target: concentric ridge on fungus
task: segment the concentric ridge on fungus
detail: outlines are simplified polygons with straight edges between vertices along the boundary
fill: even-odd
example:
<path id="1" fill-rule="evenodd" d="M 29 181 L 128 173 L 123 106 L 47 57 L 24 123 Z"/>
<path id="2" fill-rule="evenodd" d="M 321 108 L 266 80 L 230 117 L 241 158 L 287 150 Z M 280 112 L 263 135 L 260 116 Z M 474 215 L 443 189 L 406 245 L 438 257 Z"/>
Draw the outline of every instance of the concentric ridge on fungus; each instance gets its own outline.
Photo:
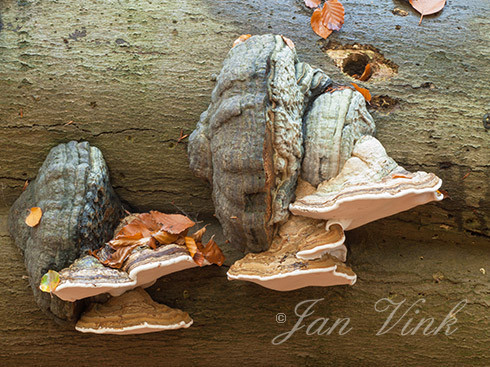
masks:
<path id="1" fill-rule="evenodd" d="M 303 154 L 303 114 L 310 100 L 332 83 L 323 72 L 298 61 L 295 51 L 286 44 L 281 36 L 265 35 L 252 37 L 230 50 L 211 96 L 211 103 L 208 109 L 203 113 L 195 131 L 191 135 L 189 141 L 189 152 L 190 166 L 196 175 L 209 181 L 213 187 L 213 198 L 216 214 L 228 239 L 247 251 L 262 251 L 267 249 L 279 225 L 288 218 L 288 203 L 292 200 Z"/>
<path id="2" fill-rule="evenodd" d="M 70 265 L 74 260 L 88 251 L 96 248 L 111 238 L 114 230 L 123 214 L 122 206 L 110 184 L 108 170 L 100 150 L 86 142 L 72 142 L 52 148 L 41 167 L 35 180 L 31 182 L 10 209 L 8 221 L 9 230 L 17 245 L 23 252 L 30 283 L 37 303 L 43 311 L 61 321 L 74 321 L 78 316 L 80 305 L 76 303 L 63 302 L 59 298 L 40 292 L 39 287 L 41 277 L 50 269 L 58 271 Z M 43 214 L 40 222 L 35 228 L 28 227 L 24 221 L 30 207 L 41 207 Z"/>

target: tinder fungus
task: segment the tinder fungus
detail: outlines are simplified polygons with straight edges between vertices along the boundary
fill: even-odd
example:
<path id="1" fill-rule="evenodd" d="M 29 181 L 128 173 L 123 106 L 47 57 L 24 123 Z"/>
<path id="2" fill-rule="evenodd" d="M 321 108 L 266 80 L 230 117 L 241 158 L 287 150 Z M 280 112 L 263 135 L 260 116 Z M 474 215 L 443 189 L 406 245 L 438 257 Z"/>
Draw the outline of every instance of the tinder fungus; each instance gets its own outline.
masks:
<path id="1" fill-rule="evenodd" d="M 108 334 L 137 334 L 184 328 L 189 327 L 193 321 L 187 313 L 177 309 L 173 309 L 165 305 L 154 302 L 148 294 L 142 288 L 137 288 L 118 297 L 113 297 L 103 304 L 93 303 L 76 324 L 76 330 L 87 333 Z"/>
<path id="2" fill-rule="evenodd" d="M 354 284 L 356 275 L 342 263 L 347 259 L 344 231 L 443 197 L 438 191 L 442 181 L 434 174 L 423 172 L 409 173 L 387 155 L 381 144 L 374 138 L 375 124 L 367 110 L 364 95 L 347 86 L 333 86 L 329 78 L 320 70 L 298 61 L 292 41 L 280 36 L 267 35 L 239 38 L 226 58 L 211 97 L 211 103 L 201 118 L 190 138 L 189 150 L 190 166 L 194 173 L 211 183 L 216 214 L 229 241 L 250 253 L 232 265 L 227 278 L 251 281 L 275 290 L 289 290 L 312 285 Z M 310 217 L 301 219 L 296 216 Z"/>
<path id="3" fill-rule="evenodd" d="M 321 71 L 299 62 L 295 50 L 280 36 L 264 35 L 252 37 L 232 48 L 224 62 L 211 97 L 211 104 L 202 115 L 196 129 L 190 136 L 188 149 L 191 168 L 196 175 L 210 182 L 213 188 L 213 198 L 216 214 L 228 239 L 246 251 L 262 251 L 268 249 L 278 226 L 288 218 L 288 206 L 293 197 L 297 178 L 300 172 L 303 155 L 303 115 L 310 101 L 331 83 L 330 79 Z"/>
<path id="4" fill-rule="evenodd" d="M 101 152 L 86 142 L 72 142 L 61 144 L 52 149 L 41 167 L 35 180 L 31 182 L 10 209 L 8 223 L 10 233 L 23 253 L 31 287 L 37 303 L 42 310 L 60 320 L 74 321 L 78 313 L 78 304 L 63 301 L 39 290 L 40 278 L 49 270 L 60 270 L 68 266 L 77 258 L 110 239 L 123 213 L 121 204 L 110 184 L 108 171 Z M 42 217 L 39 223 L 33 227 L 28 226 L 25 221 L 31 207 L 38 207 L 42 209 Z"/>
<path id="5" fill-rule="evenodd" d="M 364 136 L 356 144 L 351 156 L 346 162 L 339 174 L 335 177 L 320 184 L 315 191 L 309 195 L 297 199 L 290 207 L 292 213 L 298 215 L 338 222 L 346 230 L 353 229 L 375 220 L 389 216 L 429 202 L 443 200 L 443 195 L 438 191 L 443 181 L 433 174 L 420 171 L 413 173 L 407 171 L 386 154 L 385 150 L 379 141 L 370 136 Z"/>

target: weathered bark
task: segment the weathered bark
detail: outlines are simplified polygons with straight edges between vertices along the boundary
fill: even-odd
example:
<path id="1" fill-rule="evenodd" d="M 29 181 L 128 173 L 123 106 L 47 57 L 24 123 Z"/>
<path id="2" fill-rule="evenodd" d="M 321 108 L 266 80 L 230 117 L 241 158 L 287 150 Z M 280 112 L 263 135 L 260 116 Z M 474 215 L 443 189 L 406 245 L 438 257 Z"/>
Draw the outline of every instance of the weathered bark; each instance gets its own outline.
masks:
<path id="1" fill-rule="evenodd" d="M 185 142 L 177 142 L 182 128 L 184 135 L 193 130 L 201 112 L 207 108 L 214 83 L 213 75 L 218 73 L 229 48 L 236 37 L 244 33 L 260 34 L 269 33 L 284 34 L 294 41 L 301 60 L 324 69 L 335 81 L 347 83 L 353 80 L 340 71 L 322 49 L 328 42 L 319 40 L 309 27 L 310 11 L 301 0 L 289 0 L 280 2 L 225 0 L 126 2 L 110 4 L 64 1 L 7 0 L 0 4 L 1 27 L 0 36 L 0 168 L 0 203 L 9 206 L 19 194 L 26 179 L 33 179 L 49 149 L 61 142 L 82 138 L 101 149 L 110 169 L 112 182 L 121 198 L 142 209 L 174 209 L 171 202 L 189 212 L 213 213 L 210 191 L 205 184 L 193 177 L 188 168 Z M 489 23 L 486 15 L 489 9 L 488 1 L 472 0 L 463 4 L 448 4 L 440 14 L 428 17 L 418 26 L 418 15 L 405 1 L 377 2 L 362 0 L 346 3 L 346 22 L 342 29 L 328 38 L 342 44 L 357 43 L 374 46 L 399 67 L 394 77 L 385 81 L 365 83 L 374 95 L 386 95 L 399 101 L 392 112 L 372 111 L 378 128 L 377 137 L 396 161 L 410 170 L 422 169 L 433 172 L 442 178 L 451 199 L 428 209 L 434 223 L 444 223 L 455 229 L 488 234 L 488 213 L 490 209 L 488 172 L 490 151 L 487 132 L 482 123 L 490 96 L 487 72 Z M 397 6 L 410 12 L 406 17 L 396 16 L 390 11 Z M 413 219 L 419 215 L 419 210 L 412 212 Z"/>
<path id="2" fill-rule="evenodd" d="M 39 310 L 32 296 L 21 257 L 12 240 L 8 236 L 5 224 L 7 209 L 0 209 L 0 366 L 60 366 L 69 361 L 81 366 L 134 366 L 143 364 L 147 366 L 225 366 L 238 363 L 245 366 L 435 366 L 486 366 L 490 357 L 488 347 L 489 334 L 488 323 L 490 250 L 482 237 L 461 234 L 457 236 L 441 228 L 418 230 L 417 226 L 389 219 L 376 222 L 348 233 L 349 263 L 358 275 L 358 282 L 353 286 L 342 286 L 326 288 L 312 287 L 289 292 L 275 292 L 251 283 L 226 280 L 226 267 L 211 266 L 187 270 L 161 279 L 148 290 L 154 300 L 188 312 L 195 322 L 189 329 L 133 336 L 87 335 L 57 325 Z M 331 327 L 338 318 L 350 318 L 351 331 L 344 335 L 338 335 L 339 327 L 330 335 L 306 335 L 306 326 L 299 330 L 288 340 L 278 346 L 271 343 L 275 337 L 292 329 L 298 319 L 293 310 L 300 301 L 324 298 L 311 310 L 315 312 L 304 320 L 307 326 L 319 317 L 330 318 L 326 327 Z M 401 336 L 400 332 L 410 317 L 414 327 L 423 317 L 435 319 L 434 327 L 439 325 L 454 306 L 465 298 L 469 303 L 455 315 L 457 321 L 450 329 L 459 328 L 451 335 L 446 337 L 444 327 L 436 336 L 423 336 L 423 328 L 414 335 Z M 419 301 L 417 315 L 414 308 L 390 331 L 383 335 L 376 336 L 391 311 L 376 312 L 374 306 L 377 301 L 388 297 L 397 303 L 406 300 L 392 321 L 390 326 L 414 303 Z M 222 246 L 228 257 L 227 265 L 236 257 L 227 246 Z M 286 323 L 275 322 L 278 312 L 286 315 Z M 220 227 L 211 225 L 208 232 L 217 233 Z M 382 300 L 377 309 L 381 309 L 387 305 Z M 223 243 L 222 237 L 218 235 L 218 242 Z M 310 331 L 316 331 L 317 323 Z"/>

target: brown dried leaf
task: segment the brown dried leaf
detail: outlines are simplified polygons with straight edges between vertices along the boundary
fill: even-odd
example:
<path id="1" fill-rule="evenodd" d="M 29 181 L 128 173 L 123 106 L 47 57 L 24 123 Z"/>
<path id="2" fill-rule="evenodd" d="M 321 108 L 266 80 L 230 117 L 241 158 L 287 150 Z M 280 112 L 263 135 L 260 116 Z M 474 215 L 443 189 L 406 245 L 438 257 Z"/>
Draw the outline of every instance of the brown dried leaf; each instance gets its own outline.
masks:
<path id="1" fill-rule="evenodd" d="M 372 97 L 368 89 L 360 87 L 356 84 L 355 83 L 351 83 L 357 91 L 361 93 L 367 102 L 370 102 Z"/>
<path id="2" fill-rule="evenodd" d="M 202 242 L 202 238 L 206 230 L 207 225 L 206 225 L 194 233 L 189 237 L 191 237 L 197 242 Z"/>
<path id="3" fill-rule="evenodd" d="M 162 245 L 166 245 L 174 243 L 179 237 L 179 235 L 173 234 L 163 231 L 159 231 L 152 236 L 158 243 Z"/>
<path id="4" fill-rule="evenodd" d="M 127 258 L 135 248 L 139 246 L 138 244 L 133 244 L 133 245 L 122 247 L 117 248 L 117 250 L 111 254 L 109 258 L 105 260 L 101 260 L 99 257 L 97 257 L 98 253 L 95 253 L 96 257 L 101 261 L 101 263 L 112 268 L 121 268 Z"/>
<path id="5" fill-rule="evenodd" d="M 25 222 L 29 227 L 34 227 L 38 225 L 42 217 L 42 209 L 39 207 L 32 207 L 28 216 L 26 217 Z"/>
<path id="6" fill-rule="evenodd" d="M 200 242 L 196 242 L 192 237 L 185 237 L 185 244 L 190 254 L 193 259 L 199 266 L 203 266 L 205 258 L 202 252 L 203 248 L 202 249 L 202 245 Z"/>
<path id="7" fill-rule="evenodd" d="M 189 228 L 194 227 L 195 223 L 187 217 L 183 215 L 179 214 L 166 214 L 155 211 L 149 211 L 155 221 L 162 226 L 158 229 L 168 232 L 172 234 L 179 234 Z"/>
<path id="8" fill-rule="evenodd" d="M 423 16 L 433 14 L 438 12 L 442 10 L 445 6 L 446 0 L 408 0 L 414 9 L 418 11 L 422 15 L 419 22 L 419 26 L 421 24 Z"/>
<path id="9" fill-rule="evenodd" d="M 322 9 L 316 9 L 313 14 L 311 18 L 311 25 L 313 30 L 321 37 L 326 39 L 334 30 L 340 30 L 344 22 L 344 17 L 345 13 L 343 5 L 337 0 L 327 0 L 324 4 Z"/>
<path id="10" fill-rule="evenodd" d="M 306 6 L 313 9 L 318 7 L 320 5 L 321 1 L 322 0 L 304 0 Z"/>
<path id="11" fill-rule="evenodd" d="M 365 69 L 363 73 L 359 78 L 360 81 L 367 81 L 370 77 L 372 73 L 372 71 L 371 64 L 367 63 L 369 64 L 366 64 Z"/>
<path id="12" fill-rule="evenodd" d="M 218 246 L 214 240 L 214 234 L 205 246 L 202 251 L 206 260 L 213 264 L 216 264 L 220 266 L 224 263 L 225 258 L 221 250 Z"/>

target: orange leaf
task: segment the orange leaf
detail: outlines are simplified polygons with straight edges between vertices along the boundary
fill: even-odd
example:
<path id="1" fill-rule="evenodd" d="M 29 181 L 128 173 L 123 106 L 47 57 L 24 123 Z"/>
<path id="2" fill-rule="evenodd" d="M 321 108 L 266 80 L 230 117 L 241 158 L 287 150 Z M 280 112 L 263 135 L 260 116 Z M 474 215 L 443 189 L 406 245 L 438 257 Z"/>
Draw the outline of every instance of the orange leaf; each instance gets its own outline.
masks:
<path id="1" fill-rule="evenodd" d="M 409 0 L 410 3 L 414 9 L 418 11 L 421 15 L 420 22 L 419 20 L 419 25 L 421 24 L 423 17 L 423 16 L 433 14 L 438 12 L 444 8 L 446 1 L 447 0 Z"/>
<path id="2" fill-rule="evenodd" d="M 311 24 L 313 31 L 320 36 L 326 39 L 335 29 L 336 31 L 340 30 L 344 22 L 344 15 L 345 13 L 343 5 L 337 0 L 330 0 L 325 2 L 322 9 L 316 9 L 313 14 L 311 18 Z"/>
<path id="3" fill-rule="evenodd" d="M 225 258 L 221 250 L 218 246 L 214 240 L 214 235 L 213 235 L 206 245 L 202 251 L 206 260 L 213 264 L 216 264 L 220 266 L 224 263 Z"/>
<path id="4" fill-rule="evenodd" d="M 398 174 L 396 174 L 392 176 L 392 179 L 401 178 L 411 179 L 413 177 L 411 177 L 404 175 Z"/>
<path id="5" fill-rule="evenodd" d="M 26 217 L 25 222 L 29 227 L 34 227 L 39 224 L 40 221 L 43 213 L 42 212 L 41 208 L 37 207 L 32 207 L 28 216 Z"/>
<path id="6" fill-rule="evenodd" d="M 368 89 L 359 87 L 359 86 L 354 83 L 351 83 L 357 91 L 361 93 L 367 102 L 370 102 L 372 97 Z"/>
<path id="7" fill-rule="evenodd" d="M 243 42 L 244 42 L 251 37 L 251 34 L 244 34 L 237 38 L 234 42 L 232 48 Z"/>
<path id="8" fill-rule="evenodd" d="M 130 246 L 122 247 L 118 248 L 115 252 L 111 253 L 109 258 L 103 261 L 98 257 L 102 264 L 103 264 L 112 268 L 121 268 L 124 262 L 134 249 L 139 246 L 138 244 L 134 244 Z M 97 253 L 96 251 L 95 255 L 99 255 L 98 251 Z"/>
<path id="9" fill-rule="evenodd" d="M 206 225 L 199 230 L 194 233 L 189 237 L 191 237 L 197 242 L 202 242 L 202 238 L 204 234 L 206 231 L 206 226 L 208 225 Z"/>
<path id="10" fill-rule="evenodd" d="M 187 217 L 183 215 L 179 214 L 166 214 L 155 211 L 149 211 L 155 221 L 162 226 L 158 229 L 168 232 L 172 234 L 179 234 L 189 228 L 194 226 L 196 222 L 194 222 Z"/>
<path id="11" fill-rule="evenodd" d="M 196 263 L 201 267 L 204 263 L 205 258 L 202 252 L 202 245 L 200 242 L 196 242 L 192 237 L 185 237 L 185 243 L 188 250 L 191 256 Z"/>
<path id="12" fill-rule="evenodd" d="M 173 243 L 178 239 L 179 235 L 173 234 L 163 231 L 159 231 L 152 236 L 159 244 L 164 245 L 171 244 Z"/>
<path id="13" fill-rule="evenodd" d="M 370 63 L 366 64 L 365 69 L 363 73 L 359 78 L 360 81 L 367 81 L 370 77 L 372 72 L 371 65 L 372 64 L 368 64 Z"/>
<path id="14" fill-rule="evenodd" d="M 306 6 L 313 9 L 318 7 L 320 5 L 321 1 L 322 0 L 304 0 Z"/>

